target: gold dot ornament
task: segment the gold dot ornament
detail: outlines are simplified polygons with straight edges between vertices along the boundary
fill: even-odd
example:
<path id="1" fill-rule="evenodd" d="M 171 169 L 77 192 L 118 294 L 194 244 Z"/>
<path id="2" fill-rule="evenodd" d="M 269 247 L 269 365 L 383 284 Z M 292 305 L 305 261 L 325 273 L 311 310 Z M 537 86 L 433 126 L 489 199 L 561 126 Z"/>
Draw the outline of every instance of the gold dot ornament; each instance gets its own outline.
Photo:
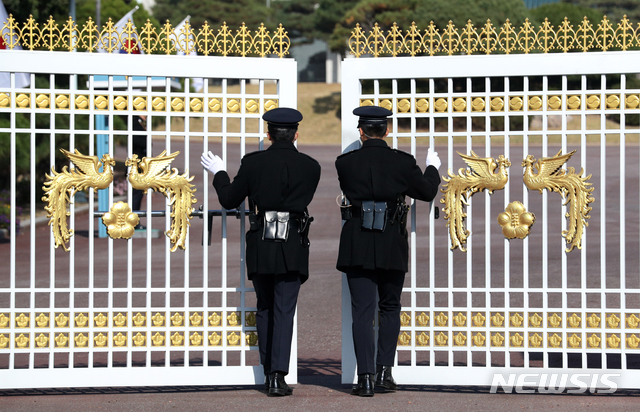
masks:
<path id="1" fill-rule="evenodd" d="M 484 111 L 485 107 L 486 107 L 484 99 L 479 97 L 477 97 L 473 99 L 472 104 L 472 110 L 478 112 Z"/>
<path id="2" fill-rule="evenodd" d="M 29 95 L 24 94 L 20 93 L 16 98 L 16 103 L 19 108 L 29 108 L 30 106 L 30 99 Z"/>
<path id="3" fill-rule="evenodd" d="M 203 111 L 204 106 L 202 100 L 201 100 L 198 98 L 192 98 L 190 102 L 190 107 L 191 111 L 195 112 L 199 112 Z"/>
<path id="4" fill-rule="evenodd" d="M 41 94 L 37 96 L 35 101 L 38 108 L 43 109 L 48 108 L 50 103 L 50 99 L 49 95 L 45 94 Z"/>

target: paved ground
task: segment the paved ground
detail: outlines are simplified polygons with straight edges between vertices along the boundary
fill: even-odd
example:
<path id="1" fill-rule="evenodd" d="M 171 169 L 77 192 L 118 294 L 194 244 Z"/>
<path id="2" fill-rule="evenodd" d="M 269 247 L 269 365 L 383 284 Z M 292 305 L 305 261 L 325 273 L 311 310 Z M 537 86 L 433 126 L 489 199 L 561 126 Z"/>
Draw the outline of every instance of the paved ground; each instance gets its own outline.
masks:
<path id="1" fill-rule="evenodd" d="M 335 198 L 339 192 L 333 162 L 339 151 L 339 146 L 307 146 L 301 145 L 300 149 L 318 159 L 322 165 L 322 180 L 310 212 L 322 223 L 312 226 L 312 276 L 302 289 L 299 302 L 298 346 L 299 382 L 295 387 L 294 395 L 286 398 L 268 398 L 261 387 L 199 387 L 119 388 L 0 391 L 0 411 L 7 411 L 105 411 L 190 410 L 228 410 L 334 411 L 368 409 L 373 410 L 436 410 L 457 411 L 461 410 L 490 411 L 538 410 L 583 411 L 587 409 L 612 411 L 632 409 L 639 401 L 637 392 L 623 392 L 613 395 L 509 395 L 488 393 L 488 388 L 406 386 L 394 394 L 380 394 L 368 399 L 350 396 L 350 386 L 341 384 L 340 375 L 341 335 L 341 275 L 334 269 L 340 221 L 335 205 Z M 191 153 L 191 170 L 197 171 L 199 153 Z M 238 166 L 230 165 L 230 170 Z"/>

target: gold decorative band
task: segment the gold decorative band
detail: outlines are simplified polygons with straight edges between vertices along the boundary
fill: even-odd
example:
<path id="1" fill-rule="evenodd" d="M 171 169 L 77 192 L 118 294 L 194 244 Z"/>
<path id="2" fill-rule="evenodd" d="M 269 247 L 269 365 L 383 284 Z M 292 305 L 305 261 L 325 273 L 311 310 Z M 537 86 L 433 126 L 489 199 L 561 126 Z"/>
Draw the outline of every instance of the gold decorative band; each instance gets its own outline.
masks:
<path id="1" fill-rule="evenodd" d="M 572 312 L 567 313 L 538 311 L 525 312 L 521 311 L 474 311 L 470 312 L 462 311 L 447 312 L 437 311 L 417 311 L 413 313 L 404 310 L 401 314 L 401 330 L 398 337 L 398 346 L 410 346 L 413 338 L 417 347 L 444 346 L 504 347 L 506 345 L 516 348 L 521 347 L 540 348 L 544 347 L 545 339 L 548 348 L 587 349 L 600 349 L 604 347 L 611 349 L 621 349 L 623 340 L 625 349 L 640 349 L 640 333 L 628 329 L 640 329 L 640 313 L 583 312 Z M 621 333 L 623 319 L 626 324 L 627 333 Z M 485 327 L 500 328 L 500 330 L 487 332 Z M 469 331 L 455 329 L 468 327 L 479 328 Z M 505 331 L 506 327 L 522 329 L 515 331 Z M 570 329 L 565 332 L 556 329 L 564 328 Z M 588 330 L 581 331 L 584 325 Z M 547 331 L 542 330 L 545 326 L 545 320 Z"/>
<path id="2" fill-rule="evenodd" d="M 506 98 L 502 96 L 468 98 L 464 97 L 417 97 L 412 99 L 404 97 L 396 99 L 396 109 L 391 98 L 379 98 L 377 102 L 372 98 L 360 98 L 360 106 L 370 106 L 377 105 L 400 114 L 407 113 L 444 113 L 448 111 L 448 107 L 452 106 L 452 114 L 466 114 L 468 104 L 473 112 L 485 112 L 488 105 L 488 110 L 492 112 L 505 112 L 508 106 L 508 112 L 542 111 L 546 99 L 546 107 L 548 111 L 558 111 L 565 110 L 569 111 L 586 110 L 612 110 L 635 109 L 640 106 L 640 96 L 636 93 L 631 94 L 607 94 L 603 101 L 599 95 L 586 95 L 583 101 L 580 95 L 568 95 L 564 97 L 557 95 L 553 95 L 545 97 L 541 95 L 521 96 L 513 96 Z M 0 93 L 0 107 L 9 104 L 9 100 Z M 21 104 L 28 105 L 28 98 L 25 94 Z M 19 97 L 24 95 L 18 95 L 16 99 L 16 107 L 20 107 Z M 46 108 L 41 106 L 39 102 L 37 107 Z"/>
<path id="3" fill-rule="evenodd" d="M 256 31 L 250 30 L 244 23 L 235 31 L 224 23 L 220 28 L 213 28 L 206 22 L 200 29 L 195 29 L 187 22 L 177 32 L 168 20 L 158 31 L 149 20 L 139 31 L 130 19 L 120 31 L 110 18 L 100 29 L 90 17 L 81 27 L 71 18 L 60 24 L 51 18 L 41 26 L 32 18 L 21 24 L 10 15 L 8 19 L 0 22 L 2 37 L 8 49 L 19 47 L 30 50 L 67 51 L 85 51 L 94 52 L 99 49 L 109 53 L 119 53 L 121 49 L 129 53 L 139 52 L 140 48 L 146 53 L 172 54 L 176 52 L 188 55 L 195 50 L 201 55 L 236 56 L 264 56 L 275 55 L 281 58 L 289 54 L 290 42 L 287 31 L 281 24 L 271 33 L 262 23 Z"/>
<path id="4" fill-rule="evenodd" d="M 9 349 L 70 348 L 144 347 L 185 346 L 221 346 L 224 338 L 230 346 L 258 346 L 258 337 L 255 328 L 255 311 L 244 311 L 244 326 L 240 311 L 227 312 L 227 326 L 236 330 L 222 331 L 191 330 L 190 328 L 222 328 L 222 310 L 206 312 L 202 311 L 145 311 L 121 312 L 117 311 L 75 312 L 27 312 L 15 314 L 0 311 L 0 351 Z"/>
<path id="5" fill-rule="evenodd" d="M 420 29 L 414 22 L 405 32 L 394 23 L 387 31 L 376 23 L 369 31 L 357 24 L 348 40 L 349 52 L 357 57 L 368 55 L 375 57 L 384 56 L 408 56 L 444 54 L 498 54 L 548 52 L 588 51 L 627 50 L 640 46 L 640 23 L 635 27 L 625 16 L 616 25 L 604 16 L 600 23 L 592 24 L 586 17 L 580 22 L 574 25 L 565 17 L 564 21 L 556 28 L 546 19 L 538 28 L 527 20 L 519 27 L 513 26 L 508 19 L 501 27 L 494 26 L 489 19 L 482 27 L 476 27 L 470 19 L 461 30 L 451 22 L 441 30 L 432 22 L 424 29 Z"/>

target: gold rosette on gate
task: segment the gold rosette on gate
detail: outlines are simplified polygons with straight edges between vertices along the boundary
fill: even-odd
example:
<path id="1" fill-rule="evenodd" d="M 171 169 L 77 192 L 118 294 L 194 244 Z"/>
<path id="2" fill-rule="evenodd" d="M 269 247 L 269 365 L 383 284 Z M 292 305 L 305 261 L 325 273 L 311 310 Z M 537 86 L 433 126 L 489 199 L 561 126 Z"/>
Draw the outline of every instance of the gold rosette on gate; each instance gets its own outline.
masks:
<path id="1" fill-rule="evenodd" d="M 529 235 L 531 227 L 535 221 L 535 216 L 533 213 L 527 212 L 525 207 L 521 202 L 515 201 L 508 205 L 504 212 L 500 214 L 497 219 L 502 229 L 503 235 L 508 239 L 515 239 L 513 238 L 524 239 Z"/>
<path id="2" fill-rule="evenodd" d="M 130 206 L 126 203 L 122 202 L 118 202 L 111 207 L 110 212 L 105 213 L 102 218 L 103 222 L 107 228 L 107 232 L 110 237 L 114 239 L 122 238 L 124 239 L 128 239 L 132 237 L 135 230 L 135 226 L 139 223 L 139 219 L 138 215 L 132 212 Z"/>

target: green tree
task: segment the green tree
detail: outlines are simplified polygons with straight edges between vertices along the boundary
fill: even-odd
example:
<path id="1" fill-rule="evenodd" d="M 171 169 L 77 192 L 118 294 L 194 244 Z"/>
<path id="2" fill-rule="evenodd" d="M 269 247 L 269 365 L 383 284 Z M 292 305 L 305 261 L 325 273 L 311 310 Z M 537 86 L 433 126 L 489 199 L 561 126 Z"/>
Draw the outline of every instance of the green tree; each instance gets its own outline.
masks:
<path id="1" fill-rule="evenodd" d="M 538 26 L 547 18 L 550 23 L 557 29 L 562 23 L 565 17 L 569 20 L 575 29 L 582 21 L 585 16 L 593 24 L 600 22 L 603 16 L 600 12 L 594 9 L 566 3 L 551 3 L 529 10 L 529 18 L 532 23 Z"/>
<path id="2" fill-rule="evenodd" d="M 12 14 L 18 23 L 24 24 L 31 15 L 37 23 L 45 24 L 51 15 L 54 19 L 60 28 L 64 23 L 69 18 L 69 0 L 3 0 L 7 13 Z M 115 23 L 134 7 L 134 3 L 128 4 L 123 0 L 101 0 L 101 25 L 103 26 L 109 17 Z M 90 16 L 96 22 L 96 4 L 95 0 L 76 0 L 76 23 L 81 27 L 85 24 Z M 159 27 L 158 21 L 152 16 L 141 6 L 133 15 L 133 21 L 138 31 L 142 28 L 148 19 L 154 26 Z"/>
<path id="3" fill-rule="evenodd" d="M 290 38 L 301 38 L 312 39 L 318 37 L 314 25 L 314 18 L 317 2 L 314 0 L 293 0 L 291 1 L 272 1 L 270 4 L 268 26 L 273 27 L 281 23 L 287 31 Z"/>
<path id="4" fill-rule="evenodd" d="M 49 16 L 53 16 L 56 20 L 61 17 L 64 19 L 68 17 L 69 9 L 69 0 L 2 0 L 8 14 L 12 15 L 14 19 L 21 23 L 26 22 L 31 15 L 37 23 L 45 23 L 49 18 Z"/>
<path id="5" fill-rule="evenodd" d="M 426 28 L 431 21 L 442 31 L 450 21 L 458 28 L 463 27 L 470 19 L 477 28 L 484 25 L 489 18 L 494 26 L 502 26 L 508 18 L 513 25 L 520 25 L 526 18 L 527 10 L 522 0 L 373 0 L 362 0 L 345 14 L 332 33 L 330 45 L 333 50 L 344 51 L 351 32 L 357 23 L 365 30 L 371 30 L 376 22 L 382 29 L 387 30 L 396 22 L 401 29 L 406 30 L 414 21 L 420 29 Z"/>
<path id="6" fill-rule="evenodd" d="M 314 27 L 323 39 L 328 40 L 335 29 L 337 24 L 341 21 L 348 11 L 352 9 L 358 2 L 358 0 L 348 0 L 344 1 L 338 0 L 322 0 L 316 4 L 319 4 L 314 14 Z"/>
<path id="7" fill-rule="evenodd" d="M 269 10 L 263 0 L 157 0 L 153 10 L 154 15 L 162 24 L 169 19 L 173 26 L 179 24 L 187 15 L 191 15 L 190 24 L 198 30 L 207 21 L 214 31 L 225 22 L 232 29 L 236 29 L 244 22 L 249 28 L 254 30 L 262 23 L 267 23 L 269 15 Z"/>
<path id="8" fill-rule="evenodd" d="M 275 24 L 282 23 L 289 33 L 290 38 L 304 37 L 309 40 L 314 39 L 319 39 L 328 40 L 336 25 L 344 16 L 346 12 L 353 8 L 360 0 L 348 0 L 344 1 L 334 0 L 299 0 L 277 1 L 272 0 L 270 10 L 271 14 L 269 20 L 270 24 Z"/>
<path id="9" fill-rule="evenodd" d="M 103 27 L 110 17 L 114 24 L 119 20 L 135 6 L 134 2 L 128 4 L 123 0 L 101 0 L 101 17 L 100 22 Z M 90 16 L 96 22 L 96 5 L 95 0 L 76 0 L 76 23 L 81 26 L 86 23 Z M 138 32 L 144 27 L 148 19 L 155 27 L 159 27 L 160 25 L 157 19 L 149 14 L 141 5 L 138 10 L 133 15 L 133 22 Z"/>
<path id="10" fill-rule="evenodd" d="M 605 14 L 609 20 L 616 21 L 620 21 L 625 14 L 628 19 L 635 23 L 640 23 L 640 2 L 637 0 L 561 0 L 565 3 L 568 3 L 597 10 L 600 14 L 598 19 L 595 21 L 600 21 Z"/>

